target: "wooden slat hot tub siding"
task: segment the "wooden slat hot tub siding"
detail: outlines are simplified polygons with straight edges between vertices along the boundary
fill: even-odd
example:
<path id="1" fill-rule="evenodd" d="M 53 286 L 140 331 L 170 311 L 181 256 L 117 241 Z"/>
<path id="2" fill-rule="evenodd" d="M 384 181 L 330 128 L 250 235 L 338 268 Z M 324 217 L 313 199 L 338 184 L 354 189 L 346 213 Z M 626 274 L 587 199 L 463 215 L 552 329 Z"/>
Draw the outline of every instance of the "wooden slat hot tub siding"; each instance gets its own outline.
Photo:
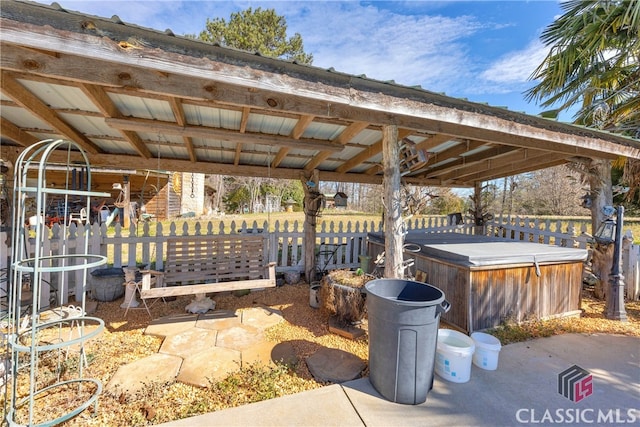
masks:
<path id="1" fill-rule="evenodd" d="M 479 330 L 497 326 L 505 320 L 509 320 L 517 322 L 533 319 L 572 313 L 580 309 L 580 292 L 582 276 L 582 262 L 540 265 L 540 277 L 536 276 L 535 266 L 508 266 L 504 268 L 488 270 L 471 270 L 472 294 L 471 315 L 473 319 L 472 330 Z"/>
<path id="2" fill-rule="evenodd" d="M 532 265 L 511 265 L 477 268 L 469 268 L 419 254 L 408 253 L 404 256 L 416 256 L 415 269 L 426 272 L 425 282 L 442 290 L 451 305 L 450 311 L 442 316 L 442 320 L 469 333 L 497 326 L 508 319 L 517 322 L 525 320 L 576 313 L 580 307 L 580 293 L 582 281 L 583 262 L 578 262 L 539 265 L 540 277 L 536 276 L 536 268 Z M 374 242 L 369 242 L 367 254 L 374 258 L 383 250 L 383 246 Z"/>

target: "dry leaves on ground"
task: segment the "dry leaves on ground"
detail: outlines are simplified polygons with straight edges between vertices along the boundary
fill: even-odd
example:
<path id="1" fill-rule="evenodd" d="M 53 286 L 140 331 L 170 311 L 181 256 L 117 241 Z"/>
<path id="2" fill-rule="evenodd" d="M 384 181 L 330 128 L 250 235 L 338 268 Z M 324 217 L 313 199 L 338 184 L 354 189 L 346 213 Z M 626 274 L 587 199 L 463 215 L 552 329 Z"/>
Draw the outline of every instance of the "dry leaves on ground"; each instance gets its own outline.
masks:
<path id="1" fill-rule="evenodd" d="M 291 341 L 300 362 L 292 368 L 276 368 L 252 367 L 206 389 L 190 386 L 176 382 L 168 384 L 148 384 L 145 390 L 135 395 L 115 395 L 102 391 L 97 414 L 89 409 L 67 422 L 67 426 L 103 426 L 152 425 L 261 400 L 317 388 L 327 385 L 315 381 L 306 367 L 305 359 L 322 346 L 341 349 L 368 360 L 367 335 L 354 341 L 328 332 L 328 314 L 309 306 L 309 285 L 302 283 L 263 290 L 239 297 L 230 293 L 215 295 L 216 309 L 237 310 L 258 306 L 267 306 L 281 310 L 286 321 L 267 330 L 267 338 L 274 342 Z M 91 315 L 105 320 L 105 330 L 99 337 L 87 343 L 86 347 L 90 362 L 84 377 L 95 378 L 106 384 L 120 366 L 157 352 L 162 342 L 156 337 L 144 335 L 144 330 L 151 319 L 144 309 L 130 310 L 125 318 L 121 299 L 111 302 L 99 303 L 97 311 Z M 625 323 L 603 319 L 604 301 L 594 300 L 586 290 L 582 300 L 583 317 L 533 322 L 528 325 L 518 326 L 520 339 L 570 332 L 599 333 L 610 333 L 640 336 L 640 301 L 626 304 L 629 321 Z M 153 318 L 184 312 L 184 308 L 193 297 L 185 296 L 169 302 L 158 301 L 150 309 Z M 511 333 L 516 326 L 510 325 Z"/>

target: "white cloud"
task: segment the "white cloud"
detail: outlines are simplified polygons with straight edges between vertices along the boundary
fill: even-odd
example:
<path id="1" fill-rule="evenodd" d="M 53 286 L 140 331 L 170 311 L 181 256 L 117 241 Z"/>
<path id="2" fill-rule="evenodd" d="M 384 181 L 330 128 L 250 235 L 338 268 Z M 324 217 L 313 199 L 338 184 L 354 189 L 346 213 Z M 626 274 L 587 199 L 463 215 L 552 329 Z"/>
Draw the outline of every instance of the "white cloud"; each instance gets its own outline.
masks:
<path id="1" fill-rule="evenodd" d="M 444 16 L 440 7 L 455 3 L 423 2 L 296 1 L 176 1 L 172 0 L 150 1 L 117 0 L 99 1 L 57 0 L 65 8 L 108 18 L 116 14 L 125 22 L 162 31 L 169 28 L 177 34 L 197 34 L 204 29 L 206 19 L 220 17 L 228 20 L 232 12 L 242 11 L 249 7 L 274 8 L 277 14 L 285 16 L 288 26 L 287 34 L 301 33 L 305 51 L 314 55 L 314 66 L 385 81 L 392 80 L 401 85 L 421 85 L 424 89 L 456 96 L 475 97 L 484 101 L 492 95 L 519 93 L 526 88 L 529 76 L 542 61 L 547 51 L 537 40 L 522 49 L 505 54 L 500 53 L 512 43 L 505 43 L 505 31 L 512 32 L 514 37 L 521 39 L 519 23 L 513 20 L 513 15 L 502 16 L 470 15 L 472 8 L 466 8 L 462 2 L 457 11 Z M 49 0 L 37 0 L 47 4 Z"/>
<path id="2" fill-rule="evenodd" d="M 478 76 L 483 80 L 503 86 L 524 84 L 528 82 L 530 77 L 534 71 L 543 61 L 549 51 L 549 48 L 536 39 L 527 45 L 523 50 L 507 53 L 493 63 Z"/>
<path id="3" fill-rule="evenodd" d="M 340 3 L 335 2 L 302 3 L 297 14 L 290 8 L 285 12 L 289 29 L 302 35 L 306 51 L 314 54 L 314 66 L 325 68 L 332 67 L 338 71 L 357 75 L 364 74 L 373 79 L 384 80 L 393 80 L 400 84 L 411 85 L 421 85 L 427 89 L 442 90 L 455 79 L 454 75 L 469 68 L 461 65 L 468 61 L 464 40 L 472 35 L 483 25 L 470 16 L 449 17 L 421 15 L 404 15 L 380 9 L 373 3 L 365 7 L 355 2 Z"/>

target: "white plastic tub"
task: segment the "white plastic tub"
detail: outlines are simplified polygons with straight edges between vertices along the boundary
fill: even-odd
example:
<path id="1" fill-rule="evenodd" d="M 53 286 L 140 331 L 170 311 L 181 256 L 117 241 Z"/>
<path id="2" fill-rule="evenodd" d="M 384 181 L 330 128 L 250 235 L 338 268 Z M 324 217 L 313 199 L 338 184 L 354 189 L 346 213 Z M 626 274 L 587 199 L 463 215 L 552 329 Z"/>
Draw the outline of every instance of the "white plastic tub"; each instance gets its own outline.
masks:
<path id="1" fill-rule="evenodd" d="M 439 376 L 448 381 L 458 383 L 464 383 L 470 380 L 472 359 L 475 349 L 474 341 L 466 335 L 457 331 L 446 329 L 439 329 L 438 332 L 435 367 L 435 371 Z"/>
<path id="2" fill-rule="evenodd" d="M 485 370 L 496 370 L 498 365 L 499 353 L 501 349 L 501 343 L 496 337 L 482 332 L 473 332 L 471 337 L 476 347 L 473 357 L 473 364 Z"/>

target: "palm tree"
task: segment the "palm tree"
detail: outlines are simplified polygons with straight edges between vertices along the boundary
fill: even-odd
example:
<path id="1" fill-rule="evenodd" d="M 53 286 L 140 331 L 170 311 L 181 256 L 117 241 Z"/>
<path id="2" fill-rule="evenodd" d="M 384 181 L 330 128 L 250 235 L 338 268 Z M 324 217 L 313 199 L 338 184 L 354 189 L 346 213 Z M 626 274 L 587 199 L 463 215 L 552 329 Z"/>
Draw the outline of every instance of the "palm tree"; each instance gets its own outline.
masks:
<path id="1" fill-rule="evenodd" d="M 600 1 L 570 0 L 559 4 L 565 13 L 547 27 L 541 36 L 541 41 L 551 48 L 548 54 L 530 78 L 539 82 L 524 94 L 528 100 L 542 101 L 541 106 L 564 110 L 574 106 L 580 107 L 576 117 L 576 123 L 634 137 L 640 139 L 640 0 Z M 577 164 L 585 180 L 590 183 L 592 200 L 592 231 L 605 219 L 601 207 L 613 203 L 610 161 L 585 159 Z M 602 279 L 596 287 L 597 296 L 604 297 L 610 269 L 613 262 L 611 252 L 607 247 L 596 247 L 593 256 L 594 273 Z M 632 200 L 640 185 L 639 161 L 631 159 L 623 159 L 615 164 L 624 167 L 623 180 L 630 188 L 626 200 Z"/>
<path id="2" fill-rule="evenodd" d="M 531 79 L 539 82 L 525 93 L 526 99 L 540 101 L 543 107 L 552 107 L 563 110 L 579 104 L 580 108 L 576 116 L 576 123 L 640 138 L 640 0 L 614 1 L 596 1 L 570 0 L 560 4 L 565 13 L 545 29 L 541 36 L 542 42 L 551 47 L 549 54 L 532 75 Z M 640 191 L 640 166 L 637 160 L 630 159 L 616 164 L 624 167 L 623 181 L 631 188 L 626 198 L 632 201 L 636 191 Z"/>

